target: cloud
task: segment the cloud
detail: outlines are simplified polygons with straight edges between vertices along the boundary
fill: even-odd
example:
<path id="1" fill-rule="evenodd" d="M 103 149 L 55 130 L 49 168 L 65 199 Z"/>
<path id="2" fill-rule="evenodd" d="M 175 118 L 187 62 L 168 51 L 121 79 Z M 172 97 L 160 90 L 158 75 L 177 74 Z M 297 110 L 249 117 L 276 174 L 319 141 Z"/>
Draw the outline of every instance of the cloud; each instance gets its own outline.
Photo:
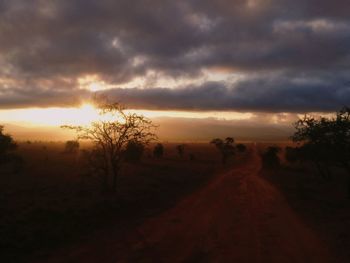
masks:
<path id="1" fill-rule="evenodd" d="M 193 79 L 193 85 L 184 84 L 176 90 L 166 90 L 155 86 L 150 90 L 141 90 L 142 84 L 132 90 L 115 89 L 110 92 L 128 101 L 136 107 L 191 109 L 231 109 L 273 111 L 332 110 L 350 102 L 348 89 L 346 85 L 350 62 L 350 22 L 347 10 L 348 0 L 329 1 L 325 0 L 239 0 L 234 2 L 227 0 L 210 1 L 206 0 L 175 1 L 165 0 L 140 0 L 132 2 L 125 0 L 114 1 L 110 0 L 6 0 L 0 2 L 0 108 L 39 106 L 76 105 L 90 93 L 81 89 L 78 79 L 88 75 L 98 75 L 101 80 L 110 85 L 120 87 L 156 71 L 158 78 Z M 196 83 L 196 79 L 205 78 L 206 72 L 216 69 L 244 76 L 244 81 L 236 83 L 223 79 L 220 83 L 204 82 Z"/>
<path id="2" fill-rule="evenodd" d="M 132 89 L 112 89 L 104 93 L 109 97 L 119 101 L 133 108 L 140 108 L 168 110 L 203 110 L 207 111 L 216 110 L 279 112 L 301 112 L 332 111 L 339 110 L 340 107 L 349 104 L 350 94 L 350 83 L 348 77 L 344 76 L 327 74 L 321 77 L 317 74 L 314 76 L 305 76 L 285 74 L 278 74 L 276 75 L 252 77 L 229 84 L 222 82 L 207 82 L 198 86 L 190 85 L 186 87 L 174 89 L 163 88 L 143 89 L 134 88 Z"/>

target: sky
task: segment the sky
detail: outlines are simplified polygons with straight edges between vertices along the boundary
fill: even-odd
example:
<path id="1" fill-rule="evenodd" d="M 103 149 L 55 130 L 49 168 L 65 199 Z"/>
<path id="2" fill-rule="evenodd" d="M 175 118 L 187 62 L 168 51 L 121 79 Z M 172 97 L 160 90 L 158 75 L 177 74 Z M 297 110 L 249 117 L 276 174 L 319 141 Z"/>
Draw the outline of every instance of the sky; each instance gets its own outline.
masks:
<path id="1" fill-rule="evenodd" d="M 190 121 L 218 125 L 225 121 L 226 125 L 261 126 L 282 127 L 307 112 L 333 112 L 350 103 L 350 21 L 348 0 L 215 0 L 190 0 L 186 1 L 148 0 L 131 1 L 127 0 L 0 0 L 0 123 L 43 125 L 55 125 L 61 122 L 68 122 L 67 115 L 76 120 L 82 118 L 84 123 L 90 99 L 94 94 L 103 94 L 149 116 L 167 123 L 171 120 L 183 123 Z"/>

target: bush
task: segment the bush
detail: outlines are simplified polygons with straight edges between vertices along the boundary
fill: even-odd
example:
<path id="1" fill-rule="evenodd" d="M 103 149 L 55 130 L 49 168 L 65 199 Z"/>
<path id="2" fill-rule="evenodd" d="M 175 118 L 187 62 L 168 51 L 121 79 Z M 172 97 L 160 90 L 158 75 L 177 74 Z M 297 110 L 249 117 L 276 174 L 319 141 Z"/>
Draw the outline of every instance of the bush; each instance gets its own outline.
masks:
<path id="1" fill-rule="evenodd" d="M 164 146 L 160 143 L 159 143 L 154 147 L 153 152 L 154 157 L 158 158 L 162 158 L 164 153 Z"/>
<path id="2" fill-rule="evenodd" d="M 145 148 L 143 144 L 136 141 L 129 141 L 127 144 L 124 154 L 124 157 L 125 161 L 130 162 L 138 162 L 141 160 Z"/>
<path id="3" fill-rule="evenodd" d="M 246 152 L 247 148 L 246 145 L 245 145 L 241 143 L 240 143 L 236 145 L 236 147 L 238 151 L 238 152 L 242 153 Z"/>
<path id="4" fill-rule="evenodd" d="M 183 158 L 184 151 L 185 149 L 185 145 L 183 144 L 179 144 L 181 145 L 177 145 L 176 148 L 177 151 L 179 156 L 181 157 L 179 158 Z"/>

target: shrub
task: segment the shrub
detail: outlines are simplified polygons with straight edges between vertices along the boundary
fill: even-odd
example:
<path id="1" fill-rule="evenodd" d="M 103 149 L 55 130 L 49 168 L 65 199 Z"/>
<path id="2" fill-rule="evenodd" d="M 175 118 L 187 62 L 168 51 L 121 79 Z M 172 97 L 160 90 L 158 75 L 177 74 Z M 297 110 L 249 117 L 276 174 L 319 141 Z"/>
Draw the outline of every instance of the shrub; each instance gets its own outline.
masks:
<path id="1" fill-rule="evenodd" d="M 154 147 L 153 152 L 154 157 L 158 158 L 162 158 L 164 153 L 164 146 L 160 143 L 159 143 Z"/>
<path id="2" fill-rule="evenodd" d="M 124 152 L 124 159 L 128 162 L 139 162 L 141 159 L 145 148 L 144 144 L 141 143 L 136 141 L 129 141 L 126 146 L 126 148 Z"/>
<path id="3" fill-rule="evenodd" d="M 183 144 L 179 144 L 181 145 L 177 145 L 176 148 L 177 151 L 179 156 L 182 158 L 184 153 L 185 147 L 185 145 Z"/>
<path id="4" fill-rule="evenodd" d="M 241 143 L 240 143 L 236 145 L 236 147 L 238 151 L 238 152 L 242 153 L 246 152 L 247 148 L 246 145 L 245 145 Z"/>

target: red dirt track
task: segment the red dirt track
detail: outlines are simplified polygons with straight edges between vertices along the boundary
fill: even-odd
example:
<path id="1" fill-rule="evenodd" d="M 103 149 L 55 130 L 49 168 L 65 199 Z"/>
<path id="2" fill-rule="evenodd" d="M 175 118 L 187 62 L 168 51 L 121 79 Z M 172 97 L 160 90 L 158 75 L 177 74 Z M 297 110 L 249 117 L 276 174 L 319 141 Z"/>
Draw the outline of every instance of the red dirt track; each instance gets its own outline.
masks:
<path id="1" fill-rule="evenodd" d="M 80 253 L 73 253 L 60 261 L 55 260 L 51 262 L 168 262 L 276 262 L 280 263 L 297 262 L 332 262 L 324 246 L 310 229 L 309 230 L 290 208 L 281 194 L 274 186 L 259 176 L 261 166 L 260 159 L 255 151 L 248 161 L 226 173 L 217 176 L 206 186 L 180 202 L 172 209 L 155 218 L 149 220 L 123 240 L 116 242 L 110 240 L 105 244 L 103 249 L 94 249 L 92 245 L 87 249 L 82 249 Z M 98 244 L 98 239 L 92 242 Z"/>

